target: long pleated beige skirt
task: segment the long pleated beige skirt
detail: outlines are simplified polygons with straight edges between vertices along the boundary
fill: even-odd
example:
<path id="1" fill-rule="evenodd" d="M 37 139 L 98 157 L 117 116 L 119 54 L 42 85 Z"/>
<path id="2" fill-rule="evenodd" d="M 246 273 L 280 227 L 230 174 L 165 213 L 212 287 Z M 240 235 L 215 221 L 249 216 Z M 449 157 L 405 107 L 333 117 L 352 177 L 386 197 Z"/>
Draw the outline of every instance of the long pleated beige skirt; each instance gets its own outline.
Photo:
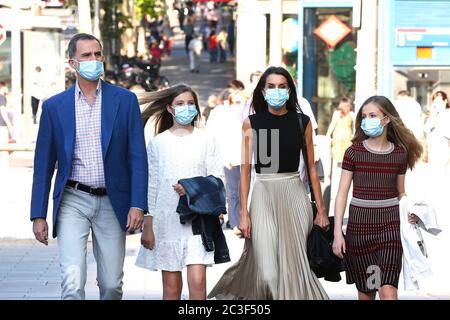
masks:
<path id="1" fill-rule="evenodd" d="M 246 239 L 243 251 L 239 261 L 227 270 L 209 294 L 208 298 L 224 299 L 285 300 L 315 300 L 328 299 L 327 295 L 309 266 L 306 250 L 307 237 L 312 228 L 313 219 L 310 201 L 303 184 L 300 180 L 298 173 L 279 173 L 277 174 L 257 174 L 252 193 L 249 212 L 251 221 L 252 231 L 252 239 Z"/>

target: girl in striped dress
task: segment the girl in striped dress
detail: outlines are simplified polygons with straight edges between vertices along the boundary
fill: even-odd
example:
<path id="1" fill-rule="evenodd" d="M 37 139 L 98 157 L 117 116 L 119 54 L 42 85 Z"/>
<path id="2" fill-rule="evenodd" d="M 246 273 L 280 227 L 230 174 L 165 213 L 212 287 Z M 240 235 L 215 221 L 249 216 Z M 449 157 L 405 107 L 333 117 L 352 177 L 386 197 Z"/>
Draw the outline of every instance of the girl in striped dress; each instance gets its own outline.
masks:
<path id="1" fill-rule="evenodd" d="M 383 96 L 372 96 L 364 102 L 356 117 L 356 131 L 352 140 L 353 144 L 345 152 L 342 167 L 342 173 L 335 205 L 335 224 L 333 250 L 336 255 L 344 259 L 347 268 L 346 277 L 348 284 L 356 283 L 359 299 L 374 299 L 378 290 L 380 299 L 397 299 L 398 282 L 401 269 L 402 249 L 400 233 L 399 199 L 405 195 L 404 181 L 407 168 L 412 169 L 422 153 L 422 147 L 410 130 L 405 127 L 391 101 Z M 342 224 L 348 193 L 353 180 L 353 196 L 349 208 L 349 216 L 345 239 L 342 232 Z M 418 218 L 414 215 L 410 215 L 409 223 L 415 223 Z"/>

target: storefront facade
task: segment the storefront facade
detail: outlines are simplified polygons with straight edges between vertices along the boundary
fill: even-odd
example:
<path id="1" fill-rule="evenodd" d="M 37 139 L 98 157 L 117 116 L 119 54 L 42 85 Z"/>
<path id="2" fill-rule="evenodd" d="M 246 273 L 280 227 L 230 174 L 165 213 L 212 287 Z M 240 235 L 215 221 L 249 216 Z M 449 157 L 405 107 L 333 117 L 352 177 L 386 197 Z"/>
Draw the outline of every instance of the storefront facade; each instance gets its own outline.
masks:
<path id="1" fill-rule="evenodd" d="M 37 66 L 41 67 L 46 84 L 46 89 L 50 95 L 64 90 L 64 67 L 65 51 L 63 39 L 61 20 L 56 17 L 42 16 L 35 16 L 32 12 L 15 9 L 0 8 L 0 22 L 5 31 L 6 40 L 0 45 L 0 81 L 4 81 L 11 92 L 10 98 L 12 102 L 10 102 L 18 119 L 23 119 L 20 141 L 29 142 L 34 135 L 31 126 L 31 84 L 33 71 Z"/>
<path id="2" fill-rule="evenodd" d="M 394 98 L 398 91 L 404 89 L 408 90 L 421 105 L 425 112 L 431 101 L 431 94 L 438 90 L 443 90 L 450 94 L 450 20 L 448 16 L 450 9 L 450 1 L 436 0 L 421 1 L 413 0 L 396 0 L 383 3 L 385 13 L 384 17 L 386 37 L 380 39 L 381 45 L 387 49 L 380 52 L 379 77 L 379 88 L 380 92 L 390 97 Z"/>

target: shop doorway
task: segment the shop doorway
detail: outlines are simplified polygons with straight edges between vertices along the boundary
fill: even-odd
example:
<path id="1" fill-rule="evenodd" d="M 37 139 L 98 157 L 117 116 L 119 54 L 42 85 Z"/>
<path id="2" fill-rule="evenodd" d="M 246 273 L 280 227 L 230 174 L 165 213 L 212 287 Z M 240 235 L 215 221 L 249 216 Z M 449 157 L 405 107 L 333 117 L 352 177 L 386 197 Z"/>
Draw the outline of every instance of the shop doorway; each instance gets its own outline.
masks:
<path id="1" fill-rule="evenodd" d="M 429 107 L 431 103 L 431 97 L 434 92 L 441 90 L 450 94 L 450 67 L 396 67 L 394 74 L 394 89 L 393 96 L 395 97 L 400 90 L 407 90 L 410 94 L 422 107 L 422 112 L 427 113 Z"/>
<path id="2" fill-rule="evenodd" d="M 354 29 L 333 48 L 330 48 L 324 41 L 314 34 L 315 30 L 330 17 L 334 16 L 341 22 L 351 28 L 352 22 L 352 8 L 305 8 L 304 13 L 304 25 L 303 44 L 304 50 L 303 71 L 303 96 L 310 102 L 318 123 L 318 134 L 324 135 L 331 120 L 332 115 L 341 97 L 347 97 L 354 100 L 356 70 L 354 68 L 356 61 L 356 54 L 355 49 L 357 44 L 356 33 Z"/>

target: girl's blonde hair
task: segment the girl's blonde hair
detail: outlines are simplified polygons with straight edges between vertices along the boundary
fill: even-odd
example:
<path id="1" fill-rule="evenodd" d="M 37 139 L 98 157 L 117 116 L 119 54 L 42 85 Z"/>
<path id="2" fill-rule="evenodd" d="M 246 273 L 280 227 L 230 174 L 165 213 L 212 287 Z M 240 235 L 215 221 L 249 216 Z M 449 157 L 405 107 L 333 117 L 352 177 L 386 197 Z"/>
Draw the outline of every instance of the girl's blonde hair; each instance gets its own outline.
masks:
<path id="1" fill-rule="evenodd" d="M 173 116 L 167 110 L 167 106 L 171 105 L 175 98 L 181 94 L 189 91 L 193 96 L 196 108 L 198 113 L 192 122 L 193 126 L 196 121 L 200 121 L 200 109 L 197 95 L 193 89 L 183 84 L 180 84 L 158 91 L 149 92 L 138 94 L 139 105 L 144 105 L 141 117 L 144 126 L 151 117 L 155 117 L 155 134 L 159 134 L 173 126 Z"/>
<path id="2" fill-rule="evenodd" d="M 387 125 L 387 139 L 396 145 L 403 147 L 407 154 L 407 165 L 411 170 L 420 158 L 423 150 L 421 143 L 417 140 L 412 131 L 406 128 L 397 111 L 391 101 L 387 98 L 383 96 L 372 96 L 363 103 L 356 116 L 355 127 L 356 128 L 354 136 L 352 140 L 353 143 L 360 143 L 368 138 L 368 137 L 361 128 L 362 114 L 363 107 L 370 103 L 376 104 L 382 113 L 390 119 L 390 121 Z"/>

